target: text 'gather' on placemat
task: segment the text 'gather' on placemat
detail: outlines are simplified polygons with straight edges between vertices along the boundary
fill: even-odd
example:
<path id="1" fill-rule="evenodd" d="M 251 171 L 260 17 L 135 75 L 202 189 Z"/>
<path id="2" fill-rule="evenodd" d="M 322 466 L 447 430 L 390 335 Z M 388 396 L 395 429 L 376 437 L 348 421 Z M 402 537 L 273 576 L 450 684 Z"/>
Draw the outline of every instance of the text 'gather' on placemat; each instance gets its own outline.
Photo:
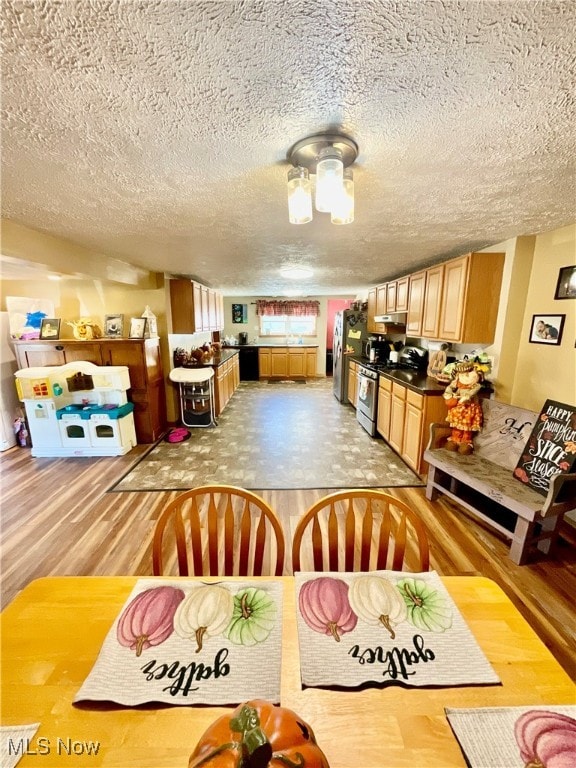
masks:
<path id="1" fill-rule="evenodd" d="M 282 617 L 282 584 L 273 581 L 214 583 L 180 580 L 176 582 L 143 579 L 138 581 L 106 637 L 94 666 L 75 698 L 75 702 L 88 700 L 110 701 L 129 706 L 152 702 L 162 702 L 176 705 L 203 704 L 236 704 L 252 698 L 261 698 L 276 703 L 280 700 Z"/>
<path id="2" fill-rule="evenodd" d="M 302 685 L 316 687 L 358 687 L 368 684 L 376 685 L 399 684 L 410 686 L 449 686 L 479 684 L 496 684 L 500 681 L 472 634 L 437 574 L 432 572 L 414 574 L 405 572 L 376 571 L 368 573 L 296 573 L 297 616 Z"/>

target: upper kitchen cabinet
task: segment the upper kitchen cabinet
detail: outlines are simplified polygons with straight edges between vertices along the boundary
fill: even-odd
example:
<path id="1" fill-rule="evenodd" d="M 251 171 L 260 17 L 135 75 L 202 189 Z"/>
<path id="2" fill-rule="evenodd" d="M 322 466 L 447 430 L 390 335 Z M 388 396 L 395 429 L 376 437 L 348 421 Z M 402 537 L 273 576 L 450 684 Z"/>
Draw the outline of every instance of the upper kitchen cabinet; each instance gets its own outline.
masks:
<path id="1" fill-rule="evenodd" d="M 408 312 L 409 279 L 409 275 L 390 282 L 386 284 L 386 314 L 393 313 Z"/>
<path id="2" fill-rule="evenodd" d="M 471 253 L 445 263 L 442 284 L 438 333 L 433 337 L 442 340 L 463 343 L 483 343 L 488 344 L 493 343 L 498 311 L 505 253 Z"/>
<path id="3" fill-rule="evenodd" d="M 408 304 L 406 331 L 407 335 L 414 336 L 422 336 L 422 330 L 426 279 L 426 272 L 422 271 L 410 275 L 409 281 Z"/>
<path id="4" fill-rule="evenodd" d="M 170 279 L 170 296 L 172 320 L 172 332 L 185 334 L 203 331 L 213 331 L 222 330 L 224 326 L 223 299 L 220 293 L 198 283 L 187 279 Z"/>

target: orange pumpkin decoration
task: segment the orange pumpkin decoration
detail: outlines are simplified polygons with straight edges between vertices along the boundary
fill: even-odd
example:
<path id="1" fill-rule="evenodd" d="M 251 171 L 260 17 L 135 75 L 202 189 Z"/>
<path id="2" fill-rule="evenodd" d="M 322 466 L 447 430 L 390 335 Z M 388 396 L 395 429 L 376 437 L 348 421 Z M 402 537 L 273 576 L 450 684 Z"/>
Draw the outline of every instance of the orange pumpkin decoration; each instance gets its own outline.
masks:
<path id="1" fill-rule="evenodd" d="M 325 756 L 317 744 L 312 728 L 291 710 L 276 706 L 264 700 L 254 700 L 240 705 L 232 714 L 220 717 L 205 731 L 189 760 L 189 768 L 253 768 L 330 768 Z"/>

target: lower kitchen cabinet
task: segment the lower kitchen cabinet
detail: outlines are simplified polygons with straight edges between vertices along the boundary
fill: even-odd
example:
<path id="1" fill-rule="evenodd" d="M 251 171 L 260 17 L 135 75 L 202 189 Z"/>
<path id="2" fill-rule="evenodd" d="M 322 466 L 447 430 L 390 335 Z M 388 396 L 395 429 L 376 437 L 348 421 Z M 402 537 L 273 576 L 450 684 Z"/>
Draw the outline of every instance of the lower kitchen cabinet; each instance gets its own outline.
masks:
<path id="1" fill-rule="evenodd" d="M 426 474 L 427 464 L 423 460 L 423 454 L 427 443 L 431 423 L 444 421 L 446 414 L 446 406 L 442 396 L 421 394 L 399 383 L 380 375 L 379 380 L 379 390 L 377 431 L 414 471 L 420 474 Z"/>
<path id="2" fill-rule="evenodd" d="M 240 378 L 239 355 L 236 354 L 232 357 L 214 369 L 215 373 L 215 410 L 216 416 L 220 415 L 226 406 L 239 385 Z"/>
<path id="3" fill-rule="evenodd" d="M 98 365 L 121 366 L 128 366 L 130 381 L 128 400 L 134 404 L 134 420 L 137 439 L 138 443 L 151 443 L 159 439 L 166 427 L 166 407 L 165 390 L 159 339 L 106 339 L 90 340 L 92 341 L 63 340 L 13 341 L 18 368 L 54 366 L 82 360 Z"/>
<path id="4" fill-rule="evenodd" d="M 313 347 L 304 347 L 300 346 L 290 347 L 282 347 L 259 347 L 259 377 L 269 379 L 298 379 L 311 378 L 316 375 L 317 357 L 317 349 Z"/>

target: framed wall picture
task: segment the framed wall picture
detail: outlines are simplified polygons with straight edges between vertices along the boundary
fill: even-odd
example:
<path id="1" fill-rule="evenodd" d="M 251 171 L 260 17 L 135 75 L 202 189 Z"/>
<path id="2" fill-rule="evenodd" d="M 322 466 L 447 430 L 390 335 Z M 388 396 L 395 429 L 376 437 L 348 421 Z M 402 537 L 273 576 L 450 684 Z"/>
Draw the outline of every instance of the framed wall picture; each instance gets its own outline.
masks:
<path id="1" fill-rule="evenodd" d="M 140 317 L 132 317 L 130 323 L 129 338 L 138 338 L 142 339 L 145 338 L 147 319 Z"/>
<path id="2" fill-rule="evenodd" d="M 566 315 L 533 315 L 532 323 L 530 333 L 529 342 L 553 345 L 560 345 L 561 341 L 564 323 Z"/>
<path id="3" fill-rule="evenodd" d="M 576 299 L 576 265 L 561 268 L 559 272 L 555 295 L 554 299 Z"/>
<path id="4" fill-rule="evenodd" d="M 247 304 L 232 303 L 232 323 L 247 323 Z"/>
<path id="5" fill-rule="evenodd" d="M 124 316 L 120 313 L 115 315 L 106 315 L 105 318 L 105 329 L 104 327 L 105 336 L 111 338 L 121 338 L 123 334 Z"/>
<path id="6" fill-rule="evenodd" d="M 60 333 L 60 326 L 61 320 L 58 318 L 42 318 L 40 328 L 39 339 L 59 339 Z"/>

